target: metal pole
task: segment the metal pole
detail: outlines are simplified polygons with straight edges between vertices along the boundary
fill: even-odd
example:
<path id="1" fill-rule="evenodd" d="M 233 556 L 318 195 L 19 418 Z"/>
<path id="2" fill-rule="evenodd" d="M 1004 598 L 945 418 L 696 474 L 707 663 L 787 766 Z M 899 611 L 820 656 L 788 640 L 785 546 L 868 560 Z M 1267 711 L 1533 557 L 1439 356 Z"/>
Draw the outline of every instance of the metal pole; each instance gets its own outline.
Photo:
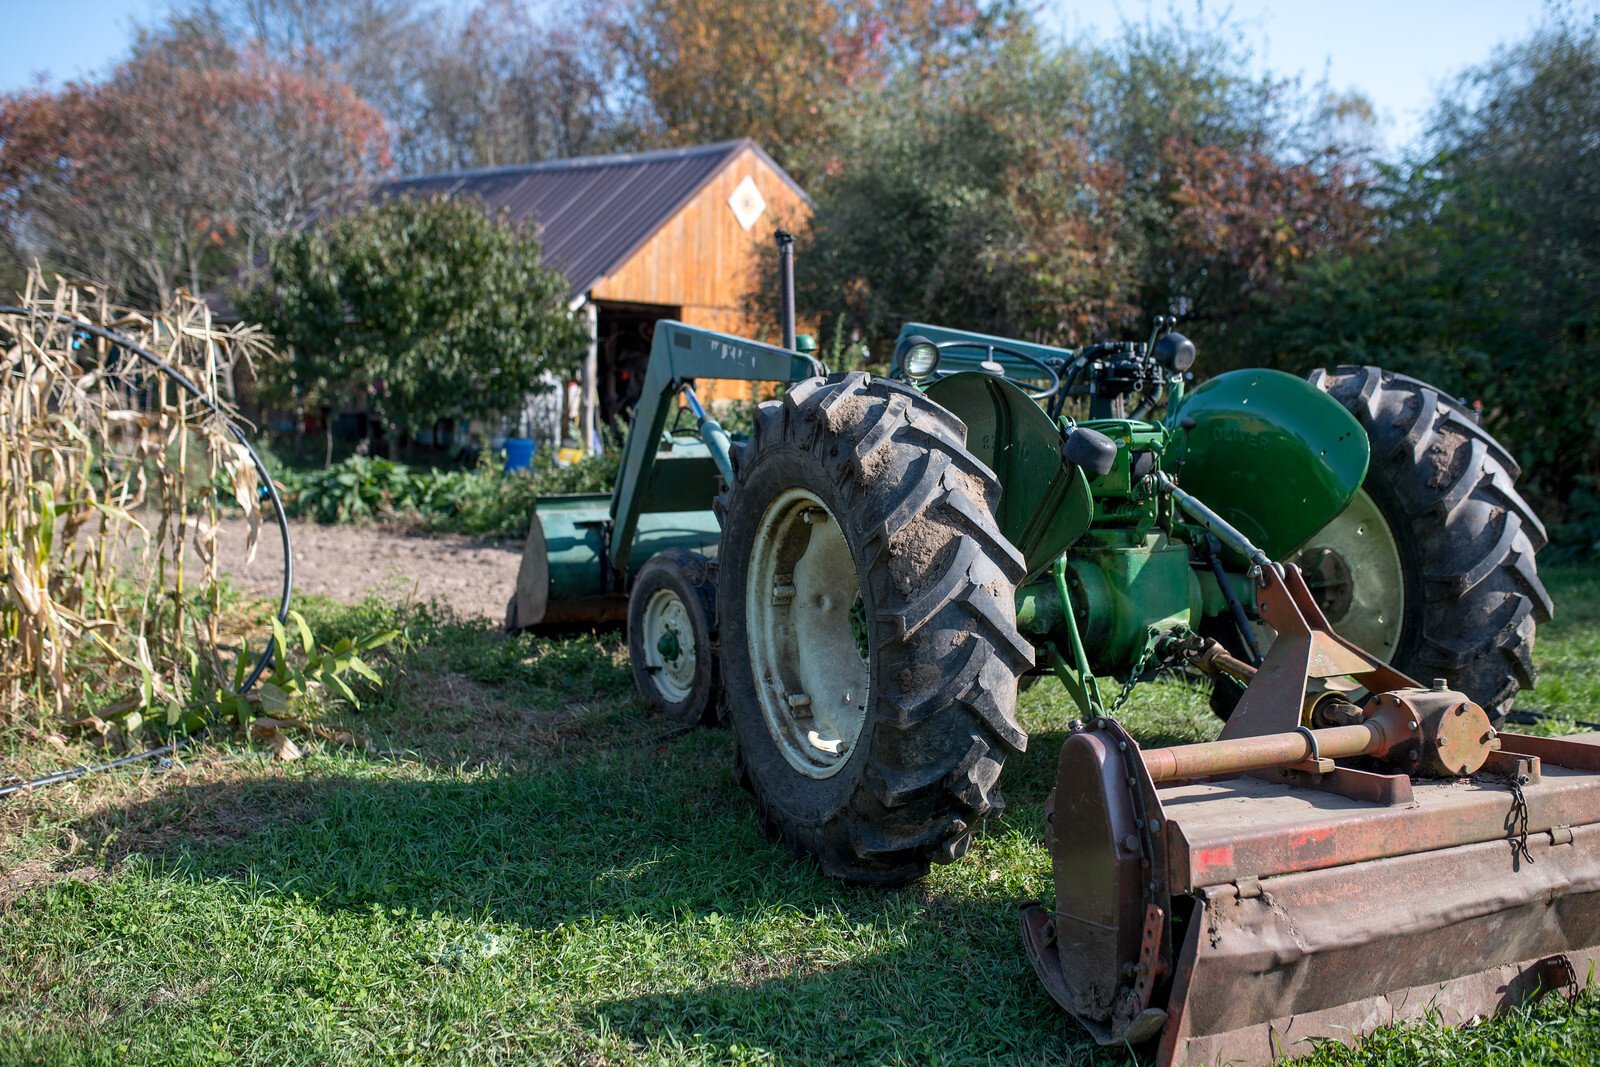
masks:
<path id="1" fill-rule="evenodd" d="M 1430 725 L 1412 704 L 1398 699 L 1385 703 L 1362 723 L 1313 730 L 1303 727 L 1287 732 L 1144 750 L 1140 753 L 1153 782 L 1243 773 L 1290 766 L 1315 758 L 1331 760 L 1366 755 L 1384 759 L 1411 742 L 1429 751 L 1447 748 L 1452 752 L 1473 750 L 1473 771 L 1482 764 L 1487 752 L 1500 746 L 1480 708 L 1475 719 L 1468 714 L 1464 696 L 1443 720 L 1448 725 L 1443 732 L 1437 721 Z M 1423 771 L 1437 773 L 1424 752 Z M 1452 768 L 1462 761 L 1461 756 L 1452 756 Z M 1444 694 L 1452 703 L 1460 694 Z"/>
<path id="2" fill-rule="evenodd" d="M 795 293 L 793 244 L 795 240 L 794 235 L 780 228 L 774 235 L 778 244 L 780 271 L 780 319 L 782 334 L 782 347 L 792 352 L 796 349 Z"/>
<path id="3" fill-rule="evenodd" d="M 1206 539 L 1206 555 L 1208 564 L 1227 602 L 1236 627 L 1251 656 L 1251 665 L 1259 667 L 1264 659 L 1256 641 L 1253 629 L 1241 603 L 1234 591 L 1222 563 L 1219 543 L 1214 535 Z"/>
<path id="4" fill-rule="evenodd" d="M 582 369 L 581 430 L 583 436 L 582 447 L 587 452 L 598 452 L 597 412 L 598 398 L 598 334 L 597 309 L 593 301 L 585 301 L 582 310 L 588 334 L 588 345 Z"/>

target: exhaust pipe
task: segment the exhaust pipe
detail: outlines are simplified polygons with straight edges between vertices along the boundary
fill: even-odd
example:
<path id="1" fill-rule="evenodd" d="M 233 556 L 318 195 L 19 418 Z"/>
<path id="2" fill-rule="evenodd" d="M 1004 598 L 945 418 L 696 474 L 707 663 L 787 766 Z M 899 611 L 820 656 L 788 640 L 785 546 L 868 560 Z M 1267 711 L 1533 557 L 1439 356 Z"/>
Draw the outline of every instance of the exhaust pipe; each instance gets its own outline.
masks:
<path id="1" fill-rule="evenodd" d="M 778 245 L 780 272 L 780 323 L 782 335 L 782 347 L 791 351 L 796 350 L 795 285 L 794 276 L 794 235 L 780 228 L 774 233 Z"/>

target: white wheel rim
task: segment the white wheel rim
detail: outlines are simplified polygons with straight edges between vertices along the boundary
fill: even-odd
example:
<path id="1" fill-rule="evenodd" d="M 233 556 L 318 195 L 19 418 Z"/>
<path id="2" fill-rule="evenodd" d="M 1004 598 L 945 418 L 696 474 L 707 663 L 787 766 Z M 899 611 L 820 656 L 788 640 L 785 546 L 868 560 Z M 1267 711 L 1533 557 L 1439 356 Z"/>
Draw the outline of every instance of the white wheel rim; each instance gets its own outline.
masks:
<path id="1" fill-rule="evenodd" d="M 1361 488 L 1344 511 L 1318 533 L 1290 560 L 1300 566 L 1314 597 L 1337 633 L 1384 661 L 1391 661 L 1399 645 L 1405 609 L 1404 573 L 1396 538 L 1370 495 Z"/>
<path id="2" fill-rule="evenodd" d="M 652 593 L 646 603 L 643 618 L 643 645 L 646 664 L 656 690 L 668 703 L 682 703 L 693 689 L 697 662 L 694 631 L 687 607 L 672 589 L 662 588 Z"/>
<path id="3" fill-rule="evenodd" d="M 858 570 L 836 518 L 820 499 L 802 488 L 785 489 L 768 507 L 759 524 L 746 585 L 747 640 L 758 701 L 770 734 L 791 767 L 812 779 L 827 779 L 844 768 L 860 740 L 869 701 L 870 674 Z"/>

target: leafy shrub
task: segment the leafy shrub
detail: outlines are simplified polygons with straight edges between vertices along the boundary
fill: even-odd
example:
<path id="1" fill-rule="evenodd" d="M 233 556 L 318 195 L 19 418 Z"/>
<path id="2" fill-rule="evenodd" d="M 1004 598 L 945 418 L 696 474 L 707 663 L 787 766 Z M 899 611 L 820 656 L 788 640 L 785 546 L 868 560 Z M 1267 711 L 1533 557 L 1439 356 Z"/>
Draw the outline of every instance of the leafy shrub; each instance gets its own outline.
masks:
<path id="1" fill-rule="evenodd" d="M 326 690 L 359 709 L 361 703 L 350 681 L 354 675 L 377 687 L 384 681 L 360 656 L 372 652 L 400 638 L 401 630 L 392 627 L 339 638 L 331 644 L 318 644 L 304 616 L 298 611 L 288 612 L 294 635 L 274 617 L 271 621 L 272 668 L 251 691 L 243 692 L 247 668 L 251 662 L 248 645 L 238 659 L 231 688 L 216 690 L 213 700 L 218 712 L 246 727 L 259 712 L 280 716 L 320 690 Z"/>
<path id="2" fill-rule="evenodd" d="M 498 455 L 485 453 L 474 470 L 419 469 L 388 460 L 357 455 L 315 472 L 282 471 L 276 475 L 289 514 L 328 523 L 384 519 L 418 522 L 429 529 L 480 535 L 522 535 L 537 499 L 542 496 L 586 492 L 609 492 L 617 474 L 618 456 L 616 450 L 561 467 L 543 453 L 536 454 L 533 466 L 526 471 L 502 472 Z"/>
<path id="3" fill-rule="evenodd" d="M 264 271 L 237 297 L 244 320 L 258 322 L 275 337 L 284 358 L 265 361 L 260 368 L 262 389 L 270 402 L 290 410 L 342 403 L 349 388 L 364 389 L 373 413 L 396 434 L 415 433 L 442 418 L 495 416 L 504 408 L 504 390 L 493 383 L 527 382 L 545 371 L 572 368 L 584 350 L 585 330 L 567 307 L 569 283 L 557 270 L 543 265 L 536 229 L 497 218 L 469 197 L 456 200 L 401 197 L 376 201 L 352 212 L 331 212 L 269 244 Z"/>
<path id="4" fill-rule="evenodd" d="M 1579 477 L 1577 486 L 1569 496 L 1563 513 L 1559 521 L 1550 524 L 1549 530 L 1553 546 L 1559 554 L 1579 559 L 1586 557 L 1600 558 L 1600 478 L 1585 475 Z"/>
<path id="5" fill-rule="evenodd" d="M 410 469 L 402 464 L 383 459 L 356 455 L 316 472 L 286 475 L 279 480 L 291 514 L 309 517 L 324 523 L 345 522 L 374 517 L 383 511 L 406 507 L 416 491 L 415 480 Z"/>

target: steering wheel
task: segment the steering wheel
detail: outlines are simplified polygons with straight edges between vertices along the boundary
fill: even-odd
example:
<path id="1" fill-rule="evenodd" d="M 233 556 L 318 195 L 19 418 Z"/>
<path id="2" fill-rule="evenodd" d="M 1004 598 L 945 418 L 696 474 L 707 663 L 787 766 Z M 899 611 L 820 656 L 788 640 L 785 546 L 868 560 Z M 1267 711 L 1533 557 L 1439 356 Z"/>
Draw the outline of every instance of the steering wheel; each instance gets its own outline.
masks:
<path id="1" fill-rule="evenodd" d="M 947 350 L 956 348 L 981 349 L 984 353 L 984 358 L 977 369 L 985 373 L 1012 380 L 1005 367 L 995 359 L 996 354 L 1002 354 L 1022 361 L 1038 369 L 1041 377 L 1049 381 L 1048 387 L 1041 389 L 1030 389 L 1018 383 L 1032 400 L 1046 400 L 1059 391 L 1061 384 L 1058 371 L 1044 360 L 1025 352 L 1005 346 L 968 340 L 953 340 L 936 343 L 935 347 L 942 353 Z M 949 375 L 936 370 L 933 380 L 938 380 Z"/>

